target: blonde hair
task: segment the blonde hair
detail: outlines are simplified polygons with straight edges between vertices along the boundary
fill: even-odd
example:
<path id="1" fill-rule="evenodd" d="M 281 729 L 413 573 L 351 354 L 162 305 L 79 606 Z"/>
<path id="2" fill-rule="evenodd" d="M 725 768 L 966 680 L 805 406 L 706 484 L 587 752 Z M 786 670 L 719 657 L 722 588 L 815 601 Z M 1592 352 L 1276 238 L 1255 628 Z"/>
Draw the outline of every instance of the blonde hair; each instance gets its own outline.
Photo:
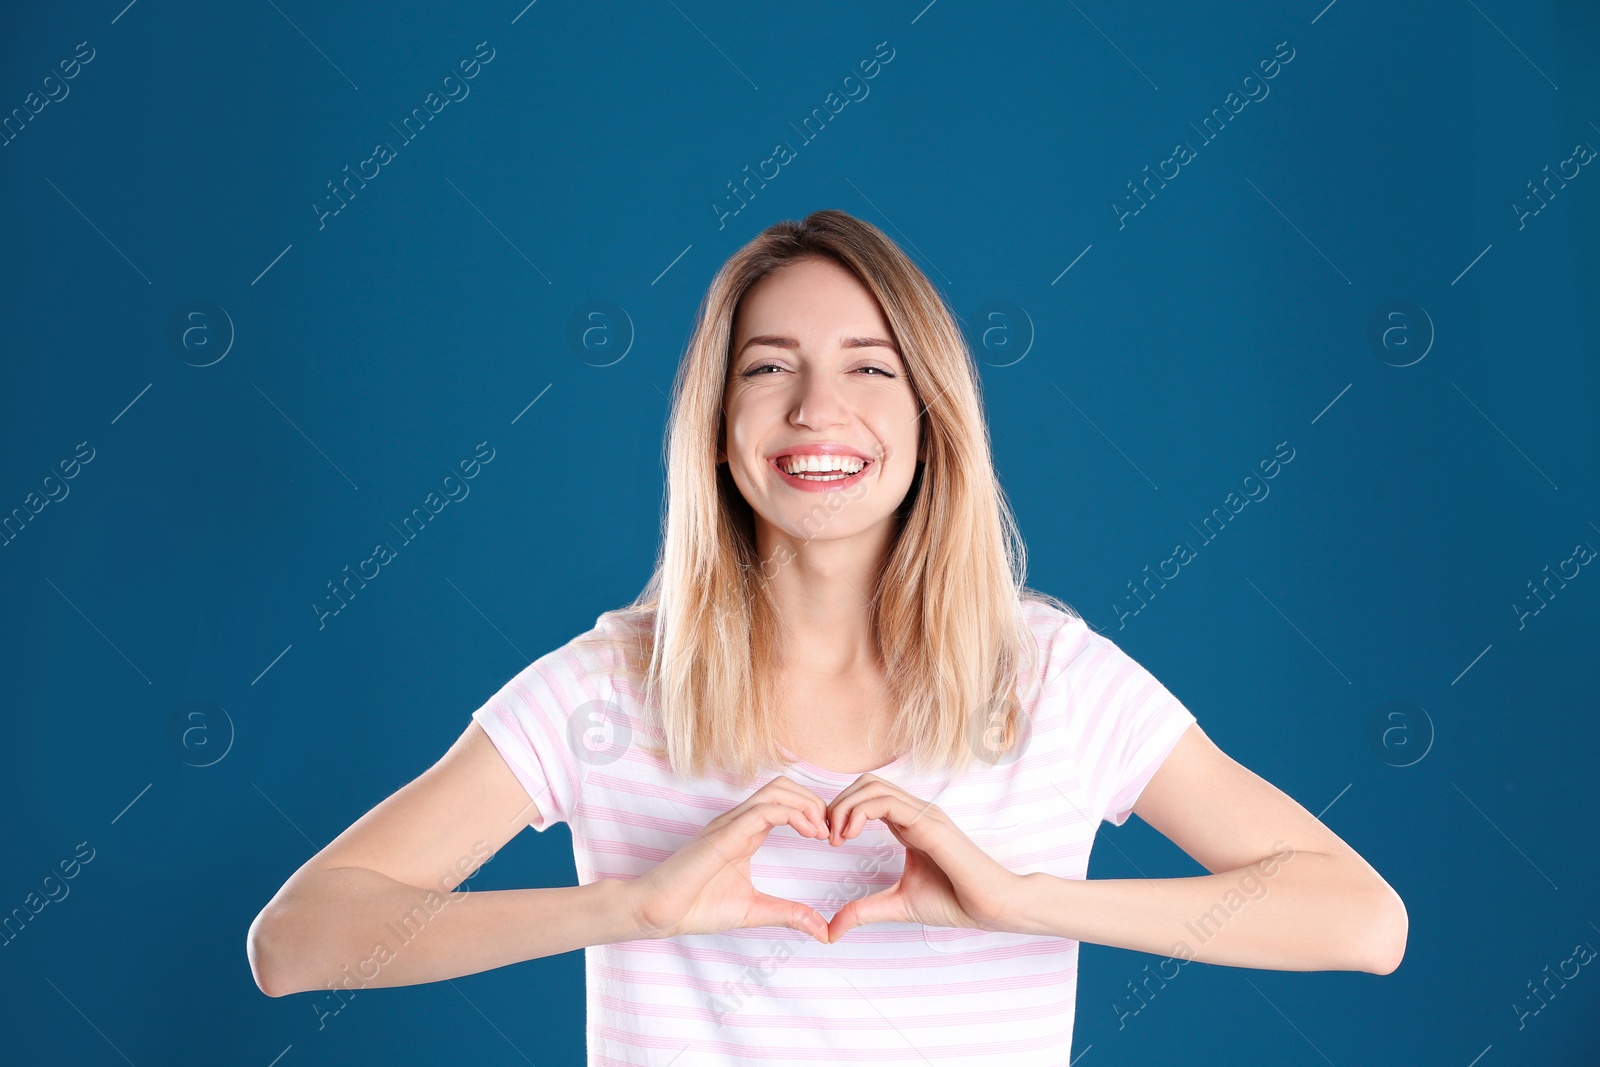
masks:
<path id="1" fill-rule="evenodd" d="M 849 270 L 875 297 L 893 333 L 917 399 L 924 455 L 897 515 L 899 530 L 880 570 L 870 604 L 873 632 L 898 709 L 890 744 L 920 771 L 936 766 L 959 775 L 976 755 L 992 762 L 1022 736 L 1019 671 L 1035 661 L 1037 646 L 1021 610 L 1024 598 L 1042 601 L 1074 616 L 1071 606 L 1025 587 L 1026 549 L 994 472 L 976 368 L 952 314 L 924 273 L 878 228 L 838 210 L 820 210 L 799 221 L 785 220 L 768 227 L 726 261 L 708 287 L 675 379 L 665 450 L 668 484 L 661 552 L 652 578 L 633 604 L 600 616 L 601 629 L 622 628 L 623 663 L 643 695 L 647 730 L 657 730 L 664 745 L 648 746 L 678 774 L 697 778 L 714 766 L 748 784 L 764 770 L 787 762 L 772 732 L 782 626 L 756 548 L 753 514 L 718 455 L 734 317 L 741 298 L 756 281 L 803 259 L 824 258 Z"/>

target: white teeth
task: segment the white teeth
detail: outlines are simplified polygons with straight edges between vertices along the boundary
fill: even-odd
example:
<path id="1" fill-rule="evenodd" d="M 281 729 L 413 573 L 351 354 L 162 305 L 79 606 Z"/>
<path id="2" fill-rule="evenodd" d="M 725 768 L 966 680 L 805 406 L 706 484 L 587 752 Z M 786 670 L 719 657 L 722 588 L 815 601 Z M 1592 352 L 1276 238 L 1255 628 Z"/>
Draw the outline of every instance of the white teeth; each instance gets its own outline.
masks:
<path id="1" fill-rule="evenodd" d="M 833 471 L 851 474 L 859 472 L 866 465 L 859 457 L 839 455 L 801 455 L 786 457 L 779 463 L 788 474 L 798 474 L 804 472 L 826 472 Z"/>

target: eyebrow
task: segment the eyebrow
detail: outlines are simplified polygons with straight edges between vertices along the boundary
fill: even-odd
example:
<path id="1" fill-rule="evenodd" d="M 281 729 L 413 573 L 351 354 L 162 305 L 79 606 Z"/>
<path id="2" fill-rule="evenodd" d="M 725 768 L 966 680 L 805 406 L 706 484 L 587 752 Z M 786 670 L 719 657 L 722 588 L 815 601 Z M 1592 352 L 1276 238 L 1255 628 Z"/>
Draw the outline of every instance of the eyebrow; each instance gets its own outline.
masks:
<path id="1" fill-rule="evenodd" d="M 778 335 L 757 335 L 748 339 L 734 356 L 736 361 L 750 346 L 759 345 L 789 349 L 798 349 L 799 343 L 794 338 Z M 849 336 L 841 339 L 840 346 L 846 349 L 885 347 L 899 355 L 899 349 L 892 341 L 880 338 L 867 336 Z"/>

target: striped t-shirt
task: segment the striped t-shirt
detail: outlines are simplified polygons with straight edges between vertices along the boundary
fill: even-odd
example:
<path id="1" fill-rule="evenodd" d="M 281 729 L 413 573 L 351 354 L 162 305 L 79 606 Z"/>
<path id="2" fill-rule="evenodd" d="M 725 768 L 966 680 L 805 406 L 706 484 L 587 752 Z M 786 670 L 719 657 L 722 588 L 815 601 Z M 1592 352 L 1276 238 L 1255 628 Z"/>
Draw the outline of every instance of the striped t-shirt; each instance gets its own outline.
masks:
<path id="1" fill-rule="evenodd" d="M 922 1067 L 932 1063 L 1063 1067 L 1071 1058 L 1079 942 L 1066 938 L 881 922 L 853 928 L 832 946 L 782 926 L 598 945 L 585 948 L 588 1064 L 592 1067 L 866 1063 Z M 1154 676 L 1080 618 L 1030 598 L 1022 608 L 1041 650 L 1038 672 L 1018 687 L 1031 732 L 1019 756 L 974 764 L 963 776 L 910 774 L 904 757 L 872 772 L 940 808 L 980 846 L 1009 869 L 1083 880 L 1099 822 L 1124 823 L 1147 782 L 1195 717 Z M 615 645 L 581 645 L 575 640 L 529 664 L 473 713 L 539 809 L 539 831 L 568 822 L 579 882 L 637 878 L 684 846 L 711 819 L 741 802 L 778 771 L 741 789 L 731 777 L 677 778 L 639 743 L 641 695 L 622 677 Z M 879 821 L 869 820 L 860 836 L 837 846 L 775 826 L 749 863 L 755 889 L 810 905 L 829 918 L 847 901 L 894 884 L 903 864 L 903 848 Z M 834 773 L 795 759 L 782 772 L 828 803 L 860 775 Z M 616 637 L 622 624 L 602 616 L 588 636 Z"/>

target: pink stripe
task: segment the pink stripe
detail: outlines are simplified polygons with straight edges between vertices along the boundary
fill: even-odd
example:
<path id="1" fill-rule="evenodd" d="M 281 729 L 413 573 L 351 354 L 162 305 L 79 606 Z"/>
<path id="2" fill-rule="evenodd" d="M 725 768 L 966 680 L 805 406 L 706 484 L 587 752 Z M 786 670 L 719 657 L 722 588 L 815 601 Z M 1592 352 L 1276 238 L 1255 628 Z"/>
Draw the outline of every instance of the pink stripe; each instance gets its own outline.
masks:
<path id="1" fill-rule="evenodd" d="M 732 990 L 723 994 L 733 1010 L 717 1011 L 688 1006 L 642 1002 L 601 994 L 598 1001 L 620 1019 L 684 1019 L 709 1022 L 715 1025 L 779 1029 L 819 1030 L 818 1020 L 793 1013 L 759 1013 L 751 1009 L 757 1000 L 784 999 L 752 983 L 750 987 Z M 1046 1018 L 1058 1019 L 1071 1008 L 1071 997 L 1059 997 L 1040 1003 L 1009 1006 L 1001 1010 L 935 1013 L 895 1017 L 892 1026 L 924 1028 L 986 1025 Z M 878 1031 L 889 1025 L 880 1016 L 833 1020 L 826 1028 L 838 1031 Z"/>
<path id="2" fill-rule="evenodd" d="M 497 705 L 487 705 L 474 715 L 506 760 L 514 774 L 537 806 L 545 829 L 552 824 L 552 814 L 558 806 L 552 798 L 536 757 L 526 747 L 515 718 L 509 710 Z"/>
<path id="3" fill-rule="evenodd" d="M 777 943 L 800 939 L 815 944 L 808 937 L 785 938 L 783 928 L 762 928 L 772 930 L 759 954 L 733 952 L 683 941 L 646 939 L 616 943 L 610 946 L 612 952 L 649 958 L 665 956 L 705 963 L 742 967 L 756 961 L 775 960 L 783 970 L 808 971 L 831 971 L 839 965 L 833 954 L 854 947 L 856 930 L 837 946 L 823 946 L 824 955 L 777 956 L 774 950 Z M 869 971 L 921 970 L 939 967 L 967 967 L 974 963 L 1030 958 L 1059 959 L 1058 963 L 1077 956 L 1079 941 L 1044 937 L 1016 943 L 978 950 L 948 951 L 917 957 L 856 957 L 848 960 L 852 970 Z M 907 940 L 915 943 L 920 934 Z M 928 930 L 929 937 L 938 931 Z"/>
<path id="4" fill-rule="evenodd" d="M 1009 975 L 992 979 L 942 983 L 928 982 L 912 985 L 898 979 L 891 985 L 850 988 L 846 983 L 839 986 L 775 986 L 768 990 L 770 995 L 786 1000 L 810 1002 L 859 1002 L 863 994 L 876 999 L 898 1000 L 938 996 L 964 996 L 986 991 L 1019 990 L 1036 990 L 1075 980 L 1075 965 L 1054 971 Z M 707 980 L 693 974 L 663 973 L 625 969 L 601 964 L 596 967 L 597 976 L 638 986 L 662 986 L 693 989 L 716 994 L 724 993 L 727 988 L 726 982 Z M 776 965 L 779 971 L 790 961 L 780 961 Z M 744 980 L 759 982 L 759 976 Z"/>
<path id="5" fill-rule="evenodd" d="M 1120 813 L 1129 809 L 1136 803 L 1144 788 L 1186 732 L 1192 716 L 1176 713 L 1187 710 L 1175 703 L 1166 711 L 1170 717 L 1162 720 L 1152 743 L 1152 753 L 1127 780 L 1126 784 L 1108 803 L 1107 812 Z"/>
<path id="6" fill-rule="evenodd" d="M 684 1041 L 676 1038 L 631 1033 L 612 1026 L 595 1027 L 595 1035 L 644 1048 L 667 1049 L 740 1056 L 750 1059 L 796 1061 L 809 1051 L 818 1062 L 920 1062 L 929 1058 L 989 1056 L 1048 1048 L 1059 1048 L 1065 1053 L 1070 1043 L 1071 1027 L 1035 1038 L 930 1047 L 907 1046 L 902 1034 L 897 1040 L 897 1047 L 880 1050 L 851 1048 L 848 1052 L 824 1048 L 798 1049 L 789 1044 L 779 1049 L 759 1044 L 719 1041 Z M 836 1020 L 813 1020 L 812 1031 L 837 1032 Z M 893 1032 L 892 1024 L 880 1019 L 881 1029 Z"/>

